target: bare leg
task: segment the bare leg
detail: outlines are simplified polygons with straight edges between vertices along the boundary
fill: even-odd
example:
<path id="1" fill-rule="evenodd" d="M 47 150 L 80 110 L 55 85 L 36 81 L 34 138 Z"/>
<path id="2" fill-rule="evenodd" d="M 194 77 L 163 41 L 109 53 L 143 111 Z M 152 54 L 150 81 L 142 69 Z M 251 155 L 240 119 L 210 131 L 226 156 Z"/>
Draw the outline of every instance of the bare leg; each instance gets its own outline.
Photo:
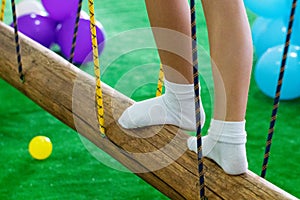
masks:
<path id="1" fill-rule="evenodd" d="M 208 29 L 211 55 L 211 58 L 213 62 L 212 67 L 214 77 L 215 95 L 214 118 L 218 120 L 233 121 L 244 121 L 248 96 L 248 92 L 252 62 L 252 46 L 250 29 L 243 2 L 242 0 L 202 0 L 204 10 Z"/>
<path id="2" fill-rule="evenodd" d="M 245 117 L 252 62 L 252 46 L 250 29 L 243 2 L 242 0 L 202 0 L 205 15 L 208 29 L 213 76 L 214 76 L 215 94 L 214 117 L 212 120 L 207 136 L 203 138 L 203 155 L 214 160 L 229 174 L 240 174 L 246 172 L 248 165 L 246 155 L 245 142 L 246 144 Z M 188 141 L 188 145 L 190 149 L 196 151 L 196 139 L 191 137 Z"/>
<path id="3" fill-rule="evenodd" d="M 165 94 L 159 97 L 136 103 L 125 111 L 119 119 L 119 124 L 125 128 L 134 128 L 152 125 L 165 124 L 172 124 L 187 130 L 195 130 L 196 126 L 195 122 L 193 78 L 192 73 L 192 48 L 190 16 L 188 1 L 182 0 L 145 0 L 150 22 L 163 67 L 165 78 Z M 204 123 L 205 115 L 201 104 L 201 112 L 202 126 Z"/>
<path id="4" fill-rule="evenodd" d="M 154 27 L 153 31 L 162 64 L 163 64 L 165 76 L 168 81 L 181 84 L 193 83 L 192 72 L 192 50 L 190 37 L 191 35 L 190 15 L 189 10 L 188 1 L 182 0 L 145 0 L 151 27 Z M 155 29 L 155 27 L 161 28 L 165 28 L 174 31 L 174 35 L 170 32 L 159 29 Z M 185 52 L 184 54 L 178 55 L 171 52 Z M 180 37 L 180 34 L 187 36 L 185 37 Z M 180 33 L 177 35 L 176 32 Z M 169 44 L 169 46 L 164 44 Z M 169 50 L 164 50 L 167 48 Z M 167 36 L 164 34 L 168 34 Z"/>

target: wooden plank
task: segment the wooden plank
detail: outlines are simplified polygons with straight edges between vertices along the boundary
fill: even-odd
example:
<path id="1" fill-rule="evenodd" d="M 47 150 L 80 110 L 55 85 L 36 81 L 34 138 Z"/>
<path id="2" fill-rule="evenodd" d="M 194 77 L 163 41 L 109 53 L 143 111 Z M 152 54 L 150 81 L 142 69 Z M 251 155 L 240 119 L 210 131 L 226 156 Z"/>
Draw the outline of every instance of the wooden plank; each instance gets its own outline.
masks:
<path id="1" fill-rule="evenodd" d="M 21 83 L 18 76 L 14 42 L 12 29 L 0 22 L 0 76 L 50 113 L 81 134 L 100 148 L 115 158 L 132 171 L 172 199 L 199 199 L 197 165 L 196 154 L 187 150 L 186 141 L 189 136 L 178 128 L 169 125 L 148 127 L 134 130 L 126 130 L 121 128 L 116 121 L 120 115 L 133 101 L 102 82 L 104 98 L 105 117 L 107 132 L 107 137 L 101 137 L 98 131 L 95 106 L 95 83 L 94 78 L 69 63 L 59 56 L 24 36 L 20 35 L 22 59 L 25 77 L 25 82 Z M 241 176 L 230 176 L 226 174 L 212 161 L 204 159 L 206 192 L 209 199 L 298 199 L 249 171 Z"/>

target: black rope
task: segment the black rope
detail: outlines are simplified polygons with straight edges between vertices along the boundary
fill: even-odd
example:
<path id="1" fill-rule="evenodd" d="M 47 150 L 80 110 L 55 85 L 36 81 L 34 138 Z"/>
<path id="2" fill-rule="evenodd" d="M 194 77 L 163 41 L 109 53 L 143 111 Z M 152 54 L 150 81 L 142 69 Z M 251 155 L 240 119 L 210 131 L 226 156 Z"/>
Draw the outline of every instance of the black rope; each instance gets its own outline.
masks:
<path id="1" fill-rule="evenodd" d="M 191 22 L 192 44 L 193 67 L 194 88 L 195 98 L 195 107 L 196 123 L 196 127 L 197 133 L 196 131 L 197 138 L 198 160 L 198 171 L 199 175 L 200 191 L 200 198 L 201 200 L 206 199 L 205 194 L 204 174 L 203 165 L 202 145 L 201 134 L 201 123 L 200 104 L 199 85 L 198 64 L 197 46 L 196 25 L 196 17 L 195 4 L 195 0 L 190 0 Z"/>
<path id="2" fill-rule="evenodd" d="M 288 27 L 288 31 L 286 37 L 285 45 L 282 58 L 280 72 L 279 76 L 278 81 L 275 98 L 274 99 L 273 107 L 270 124 L 268 134 L 266 145 L 262 169 L 261 173 L 261 177 L 265 178 L 267 169 L 268 163 L 272 141 L 277 114 L 279 106 L 281 89 L 285 70 L 288 53 L 292 33 L 292 29 L 294 20 L 295 13 L 297 2 L 297 0 L 293 0 L 292 8 L 291 10 L 289 23 Z"/>
<path id="3" fill-rule="evenodd" d="M 79 22 L 80 18 L 80 14 L 82 7 L 82 0 L 79 0 L 78 5 L 76 18 L 75 25 L 73 33 L 72 46 L 70 54 L 69 62 L 72 63 L 73 63 L 75 49 L 76 45 L 76 42 L 78 31 Z"/>
<path id="4" fill-rule="evenodd" d="M 22 61 L 20 51 L 20 47 L 18 31 L 17 21 L 16 10 L 15 4 L 15 0 L 11 0 L 12 7 L 13 21 L 14 33 L 16 49 L 17 59 L 18 65 L 18 69 L 19 77 L 22 82 L 26 81 L 25 80 L 23 72 Z"/>

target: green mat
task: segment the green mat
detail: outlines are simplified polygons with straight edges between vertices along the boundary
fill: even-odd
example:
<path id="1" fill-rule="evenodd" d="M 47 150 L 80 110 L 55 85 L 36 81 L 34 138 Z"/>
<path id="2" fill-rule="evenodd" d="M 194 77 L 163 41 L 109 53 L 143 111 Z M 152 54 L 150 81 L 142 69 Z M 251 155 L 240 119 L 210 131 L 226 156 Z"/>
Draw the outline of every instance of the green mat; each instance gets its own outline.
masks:
<path id="1" fill-rule="evenodd" d="M 1 101 L 0 108 L 0 161 L 1 165 L 0 182 L 0 199 L 6 200 L 25 199 L 147 199 L 167 199 L 166 197 L 139 178 L 133 174 L 119 171 L 107 166 L 94 157 L 87 149 L 76 132 L 66 126 L 40 108 L 30 100 L 2 80 L 0 80 L 0 97 Z M 281 102 L 278 119 L 275 132 L 267 178 L 271 182 L 296 196 L 300 198 L 300 171 L 299 167 L 300 155 L 299 147 L 300 141 L 299 135 L 300 131 L 300 99 Z M 102 63 L 102 80 L 113 87 L 136 100 L 146 99 L 154 96 L 159 65 L 157 53 L 154 49 L 136 49 L 111 60 L 103 56 L 107 53 L 118 55 L 119 47 L 125 44 L 116 42 L 116 48 L 108 48 L 106 53 L 101 57 Z M 250 171 L 260 174 L 266 136 L 268 129 L 273 100 L 263 95 L 252 80 L 250 89 L 248 109 L 246 118 L 248 136 L 247 151 Z M 108 38 L 113 40 L 125 31 L 149 27 L 144 1 L 116 1 L 102 0 L 95 2 L 96 18 L 103 24 Z M 205 75 L 209 73 L 209 65 L 207 53 L 208 49 L 207 34 L 202 11 L 199 7 L 198 18 L 198 28 L 199 44 L 204 48 L 200 50 L 200 62 L 203 69 L 201 75 L 202 89 L 202 97 L 208 120 L 211 115 L 211 78 Z M 29 141 L 36 135 L 45 135 L 52 139 L 53 147 L 53 153 L 49 158 L 43 161 L 38 161 L 31 158 L 28 152 Z M 11 23 L 10 5 L 8 1 L 5 16 L 5 23 Z M 252 23 L 256 17 L 249 12 L 249 18 Z M 91 72 L 91 66 L 81 68 L 87 72 Z M 147 71 L 141 68 L 145 63 L 149 64 Z M 87 11 L 87 2 L 84 2 L 83 9 Z M 142 45 L 143 41 L 136 41 Z M 206 124 L 204 131 L 208 128 Z"/>

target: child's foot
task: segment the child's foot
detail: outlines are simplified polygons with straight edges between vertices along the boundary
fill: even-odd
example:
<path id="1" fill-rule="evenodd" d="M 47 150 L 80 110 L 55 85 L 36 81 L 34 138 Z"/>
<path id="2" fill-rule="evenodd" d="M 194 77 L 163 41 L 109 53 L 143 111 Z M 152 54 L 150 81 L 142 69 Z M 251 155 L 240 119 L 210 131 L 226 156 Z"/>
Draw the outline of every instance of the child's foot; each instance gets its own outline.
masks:
<path id="1" fill-rule="evenodd" d="M 119 120 L 119 124 L 123 127 L 128 129 L 149 126 L 153 125 L 170 124 L 175 125 L 183 129 L 191 131 L 195 131 L 196 127 L 195 118 L 194 88 L 193 84 L 178 84 L 169 82 L 165 79 L 165 94 L 159 97 L 158 97 L 143 101 L 134 103 L 133 105 L 126 109 L 122 115 Z M 205 121 L 205 114 L 201 103 L 201 122 L 202 127 Z"/>
<path id="2" fill-rule="evenodd" d="M 229 122 L 214 120 L 212 120 L 210 128 L 207 135 L 202 138 L 202 150 L 203 156 L 209 158 L 213 160 L 227 173 L 233 175 L 238 175 L 246 172 L 248 168 L 248 164 L 246 156 L 246 148 L 245 146 L 246 142 L 245 121 L 241 122 Z M 197 153 L 197 144 L 196 137 L 190 137 L 187 142 L 189 149 Z"/>

